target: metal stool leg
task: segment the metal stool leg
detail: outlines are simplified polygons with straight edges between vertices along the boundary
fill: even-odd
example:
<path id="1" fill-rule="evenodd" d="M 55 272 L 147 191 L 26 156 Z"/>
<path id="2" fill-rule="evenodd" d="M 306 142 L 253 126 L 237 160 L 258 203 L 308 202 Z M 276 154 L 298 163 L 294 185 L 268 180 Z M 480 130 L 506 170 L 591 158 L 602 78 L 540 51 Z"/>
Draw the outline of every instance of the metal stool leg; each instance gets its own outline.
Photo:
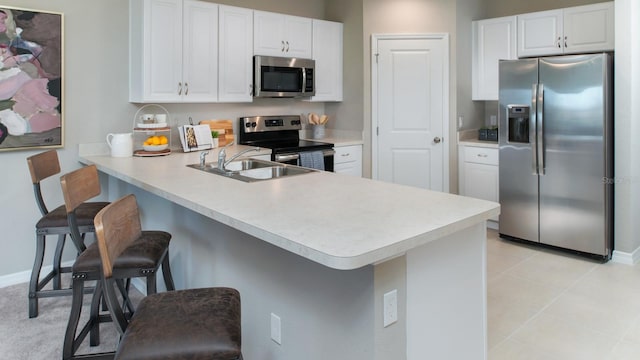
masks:
<path id="1" fill-rule="evenodd" d="M 44 256 L 45 248 L 45 235 L 37 235 L 36 240 L 36 254 L 30 280 L 28 297 L 29 303 L 29 318 L 33 318 L 38 316 L 38 299 L 37 294 L 38 288 L 39 278 Z"/>
<path id="2" fill-rule="evenodd" d="M 76 344 L 76 332 L 81 313 L 84 291 L 84 279 L 73 279 L 72 289 L 73 287 L 72 298 L 72 303 L 69 320 L 65 334 L 63 346 L 63 359 L 66 360 L 72 358 L 79 344 Z"/>
<path id="3" fill-rule="evenodd" d="M 162 262 L 162 270 L 163 276 L 167 290 L 171 291 L 175 290 L 175 286 L 173 280 L 169 262 L 169 255 L 168 250 Z"/>
<path id="4" fill-rule="evenodd" d="M 66 234 L 62 234 L 58 236 L 58 240 L 53 261 L 53 271 L 54 275 L 53 282 L 53 289 L 57 290 L 61 290 L 61 277 L 62 273 L 61 260 L 66 238 Z"/>

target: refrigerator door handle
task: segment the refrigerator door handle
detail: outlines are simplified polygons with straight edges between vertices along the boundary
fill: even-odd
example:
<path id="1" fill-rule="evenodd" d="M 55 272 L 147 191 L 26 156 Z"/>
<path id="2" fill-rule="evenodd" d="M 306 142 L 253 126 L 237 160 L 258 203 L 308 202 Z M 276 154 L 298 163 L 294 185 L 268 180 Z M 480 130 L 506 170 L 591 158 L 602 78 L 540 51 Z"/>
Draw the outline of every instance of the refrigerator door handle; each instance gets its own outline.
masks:
<path id="1" fill-rule="evenodd" d="M 543 115 L 544 109 L 544 84 L 538 84 L 537 99 L 536 115 L 538 123 L 536 128 L 537 136 L 537 145 L 538 171 L 539 175 L 545 175 L 545 150 L 544 127 L 544 119 Z"/>
<path id="2" fill-rule="evenodd" d="M 538 84 L 533 84 L 532 89 L 531 108 L 529 120 L 529 143 L 531 144 L 532 162 L 532 175 L 538 175 L 537 143 L 536 134 L 536 124 L 537 114 L 536 112 L 537 106 Z"/>

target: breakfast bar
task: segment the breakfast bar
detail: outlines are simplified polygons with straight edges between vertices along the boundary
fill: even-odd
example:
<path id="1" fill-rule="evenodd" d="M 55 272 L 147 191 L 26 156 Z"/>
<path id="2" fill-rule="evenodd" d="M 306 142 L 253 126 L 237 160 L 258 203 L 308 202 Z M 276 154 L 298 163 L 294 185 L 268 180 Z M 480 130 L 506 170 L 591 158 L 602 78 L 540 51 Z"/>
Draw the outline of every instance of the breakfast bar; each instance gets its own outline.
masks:
<path id="1" fill-rule="evenodd" d="M 117 158 L 83 151 L 81 146 L 80 163 L 95 164 L 102 175 L 103 191 L 111 201 L 129 193 L 137 194 L 144 228 L 165 230 L 174 234 L 169 253 L 177 289 L 210 286 L 230 286 L 239 289 L 242 298 L 243 353 L 247 359 L 386 359 L 486 359 L 486 220 L 500 213 L 497 203 L 320 171 L 299 175 L 249 183 L 187 167 L 199 163 L 199 153 L 178 153 L 156 158 Z M 228 157 L 247 148 L 233 145 L 227 151 Z M 216 159 L 216 150 L 210 150 L 209 161 Z M 269 156 L 269 149 L 253 155 Z"/>

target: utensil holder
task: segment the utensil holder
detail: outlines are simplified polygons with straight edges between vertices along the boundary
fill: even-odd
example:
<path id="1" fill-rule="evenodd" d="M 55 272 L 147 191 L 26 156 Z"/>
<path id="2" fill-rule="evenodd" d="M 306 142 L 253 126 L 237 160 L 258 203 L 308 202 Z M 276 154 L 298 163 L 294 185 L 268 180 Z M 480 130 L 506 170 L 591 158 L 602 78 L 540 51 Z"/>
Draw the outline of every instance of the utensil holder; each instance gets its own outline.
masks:
<path id="1" fill-rule="evenodd" d="M 312 125 L 312 138 L 315 139 L 320 139 L 324 138 L 325 134 L 325 125 Z"/>

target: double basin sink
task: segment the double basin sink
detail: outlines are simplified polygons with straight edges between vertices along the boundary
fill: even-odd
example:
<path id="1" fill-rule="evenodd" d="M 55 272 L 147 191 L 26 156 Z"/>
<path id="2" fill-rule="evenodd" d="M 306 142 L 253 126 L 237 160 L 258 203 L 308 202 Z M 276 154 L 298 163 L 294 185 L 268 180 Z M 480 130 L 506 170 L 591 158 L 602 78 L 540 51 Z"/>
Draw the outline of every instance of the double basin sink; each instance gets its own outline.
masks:
<path id="1" fill-rule="evenodd" d="M 230 162 L 225 166 L 225 170 L 219 170 L 216 163 L 208 163 L 203 166 L 199 164 L 192 164 L 186 166 L 218 175 L 246 182 L 252 182 L 268 180 L 304 174 L 316 171 L 312 169 L 268 161 L 253 159 L 245 159 Z"/>

